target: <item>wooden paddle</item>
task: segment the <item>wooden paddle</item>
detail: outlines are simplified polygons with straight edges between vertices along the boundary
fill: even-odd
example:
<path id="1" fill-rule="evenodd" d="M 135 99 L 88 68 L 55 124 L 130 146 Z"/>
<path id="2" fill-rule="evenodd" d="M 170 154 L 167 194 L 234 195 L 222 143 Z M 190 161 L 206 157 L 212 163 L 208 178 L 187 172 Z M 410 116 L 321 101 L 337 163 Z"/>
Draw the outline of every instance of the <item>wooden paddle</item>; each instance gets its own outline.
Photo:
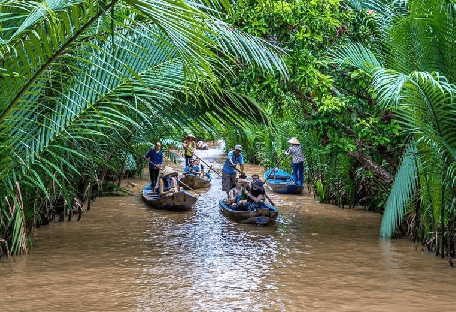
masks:
<path id="1" fill-rule="evenodd" d="M 287 156 L 287 155 L 284 154 L 278 161 L 275 166 L 274 168 L 278 168 L 279 163 L 283 160 L 283 158 Z"/>
<path id="2" fill-rule="evenodd" d="M 265 190 L 265 194 L 264 194 L 266 198 L 270 203 L 271 205 L 275 207 L 276 206 L 269 197 L 266 193 L 266 192 Z M 240 170 L 235 167 L 231 166 L 242 175 L 244 175 L 246 177 Z"/>
<path id="3" fill-rule="evenodd" d="M 270 177 L 272 173 L 274 173 L 274 180 L 276 175 L 277 174 L 275 174 L 278 169 L 278 168 L 279 163 L 284 159 L 282 158 L 286 157 L 285 153 L 278 161 L 274 167 L 274 168 L 273 172 L 272 172 L 266 177 L 268 178 Z"/>
<path id="4" fill-rule="evenodd" d="M 185 188 L 186 187 L 196 193 L 195 195 L 199 197 L 201 195 L 199 194 L 192 188 L 183 182 L 179 180 L 178 179 L 178 183 L 182 184 Z"/>
<path id="5" fill-rule="evenodd" d="M 194 156 L 198 159 L 204 164 L 209 167 L 208 173 L 209 173 L 211 169 L 213 171 L 220 177 L 222 176 L 214 169 L 213 169 L 212 165 L 207 164 L 206 162 L 195 154 L 192 156 Z"/>

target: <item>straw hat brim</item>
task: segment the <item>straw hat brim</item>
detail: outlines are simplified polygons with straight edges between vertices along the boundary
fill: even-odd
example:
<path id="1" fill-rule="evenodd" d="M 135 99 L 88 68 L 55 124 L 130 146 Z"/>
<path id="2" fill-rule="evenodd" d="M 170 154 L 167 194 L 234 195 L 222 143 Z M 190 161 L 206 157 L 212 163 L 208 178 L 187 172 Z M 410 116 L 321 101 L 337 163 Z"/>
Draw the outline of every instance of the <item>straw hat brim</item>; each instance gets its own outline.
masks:
<path id="1" fill-rule="evenodd" d="M 163 176 L 166 176 L 172 174 L 178 174 L 177 172 L 173 170 L 174 169 L 170 167 L 168 166 L 164 168 L 162 172 Z"/>
<path id="2" fill-rule="evenodd" d="M 187 139 L 188 139 L 196 141 L 196 137 L 193 135 L 188 135 L 184 138 Z"/>
<path id="3" fill-rule="evenodd" d="M 300 143 L 297 138 L 291 138 L 288 142 L 288 143 L 293 144 L 301 145 L 300 144 Z"/>

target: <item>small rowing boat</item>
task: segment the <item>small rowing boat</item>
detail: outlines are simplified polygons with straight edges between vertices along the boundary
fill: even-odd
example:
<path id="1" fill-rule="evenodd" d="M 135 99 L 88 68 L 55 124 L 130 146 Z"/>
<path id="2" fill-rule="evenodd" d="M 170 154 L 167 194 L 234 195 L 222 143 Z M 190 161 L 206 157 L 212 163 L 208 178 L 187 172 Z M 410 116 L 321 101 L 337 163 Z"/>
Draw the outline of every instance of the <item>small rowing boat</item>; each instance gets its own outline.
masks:
<path id="1" fill-rule="evenodd" d="M 160 196 L 155 189 L 152 187 L 150 182 L 142 191 L 142 197 L 145 202 L 151 206 L 155 208 L 161 209 L 176 210 L 191 210 L 196 202 L 198 197 L 184 190 L 179 191 L 174 193 L 170 196 Z"/>
<path id="2" fill-rule="evenodd" d="M 271 169 L 267 171 L 264 175 L 265 181 L 269 189 L 277 193 L 284 194 L 301 194 L 303 190 L 303 186 L 300 186 L 295 183 L 292 176 L 288 173 L 280 169 Z"/>
<path id="3" fill-rule="evenodd" d="M 191 188 L 192 189 L 202 188 L 206 188 L 210 186 L 211 180 L 211 175 L 208 173 L 205 174 L 200 176 L 194 174 L 188 173 L 190 174 L 185 174 L 180 180 L 179 178 L 179 182 L 183 182 L 180 185 L 187 189 Z"/>
<path id="4" fill-rule="evenodd" d="M 241 223 L 250 223 L 260 225 L 264 225 L 274 223 L 278 216 L 278 210 L 272 206 L 265 203 L 261 204 L 260 208 L 253 211 L 241 210 L 237 207 L 233 207 L 225 202 L 225 201 L 221 199 L 219 203 L 223 214 L 228 218 L 234 221 Z"/>

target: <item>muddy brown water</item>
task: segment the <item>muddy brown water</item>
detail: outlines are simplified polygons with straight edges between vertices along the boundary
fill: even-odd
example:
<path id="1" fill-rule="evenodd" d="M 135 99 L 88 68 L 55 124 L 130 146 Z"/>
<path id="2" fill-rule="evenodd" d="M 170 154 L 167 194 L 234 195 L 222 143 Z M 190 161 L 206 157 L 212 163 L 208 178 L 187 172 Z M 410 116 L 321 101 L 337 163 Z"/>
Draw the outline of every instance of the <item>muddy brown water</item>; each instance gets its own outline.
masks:
<path id="1" fill-rule="evenodd" d="M 147 172 L 143 179 L 133 180 L 135 187 L 127 186 L 137 195 L 124 197 L 105 197 L 92 204 L 92 210 L 85 213 L 81 221 L 54 223 L 37 230 L 34 245 L 29 254 L 0 262 L 0 311 L 277 311 L 422 311 L 453 310 L 456 303 L 456 272 L 446 261 L 415 247 L 409 240 L 384 241 L 378 237 L 381 218 L 378 214 L 317 203 L 312 195 L 305 193 L 301 196 L 270 194 L 271 199 L 278 205 L 281 215 L 274 226 L 264 227 L 238 224 L 226 219 L 220 212 L 218 201 L 224 194 L 221 190 L 221 180 L 215 175 L 210 189 L 199 191 L 201 195 L 193 211 L 187 212 L 170 212 L 151 209 L 141 200 L 140 191 L 147 182 Z M 220 150 L 198 151 L 200 157 L 220 168 Z M 246 171 L 251 174 L 264 172 L 264 168 L 246 165 Z"/>

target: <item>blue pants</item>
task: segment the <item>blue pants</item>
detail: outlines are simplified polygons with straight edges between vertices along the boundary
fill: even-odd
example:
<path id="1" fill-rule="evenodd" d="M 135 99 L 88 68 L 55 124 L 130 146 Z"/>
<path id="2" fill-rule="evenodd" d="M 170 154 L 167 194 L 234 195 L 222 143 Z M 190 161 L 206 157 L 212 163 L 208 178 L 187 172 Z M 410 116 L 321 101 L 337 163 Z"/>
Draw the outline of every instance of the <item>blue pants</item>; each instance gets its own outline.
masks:
<path id="1" fill-rule="evenodd" d="M 151 168 L 149 168 L 151 184 L 153 188 L 157 186 L 158 179 L 159 175 L 159 169 Z"/>
<path id="2" fill-rule="evenodd" d="M 302 186 L 303 184 L 303 171 L 304 167 L 303 165 L 303 161 L 298 163 L 293 163 L 293 179 L 295 183 L 299 186 Z"/>
<path id="3" fill-rule="evenodd" d="M 186 166 L 189 166 L 190 162 L 190 161 L 192 158 L 192 156 L 185 155 Z"/>

